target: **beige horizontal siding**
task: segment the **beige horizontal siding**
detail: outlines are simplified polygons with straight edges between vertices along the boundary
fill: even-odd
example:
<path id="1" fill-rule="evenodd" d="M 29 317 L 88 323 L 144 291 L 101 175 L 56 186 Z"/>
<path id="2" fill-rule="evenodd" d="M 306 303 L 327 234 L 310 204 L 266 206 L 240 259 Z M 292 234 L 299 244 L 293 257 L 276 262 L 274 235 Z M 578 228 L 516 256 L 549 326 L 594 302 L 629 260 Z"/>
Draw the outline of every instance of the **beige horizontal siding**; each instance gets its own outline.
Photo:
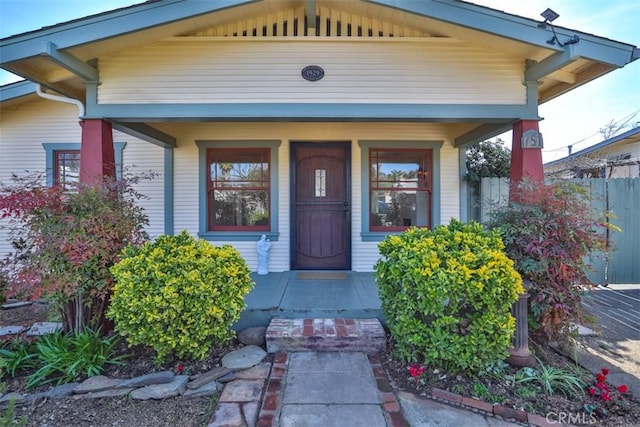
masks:
<path id="1" fill-rule="evenodd" d="M 3 109 L 0 119 L 0 182 L 9 184 L 12 174 L 23 175 L 28 171 L 45 173 L 46 159 L 42 143 L 81 143 L 81 130 L 78 120 L 78 109 L 72 105 L 45 100 L 34 100 L 9 109 Z M 114 141 L 127 143 L 123 153 L 124 168 L 132 172 L 154 170 L 160 175 L 152 181 L 147 181 L 136 185 L 135 189 L 147 197 L 140 202 L 149 218 L 150 223 L 146 230 L 154 237 L 164 232 L 164 218 L 163 149 L 125 134 L 114 131 Z M 4 257 L 11 249 L 9 239 L 6 220 L 0 220 L 0 258 Z"/>
<path id="2" fill-rule="evenodd" d="M 281 102 L 320 103 L 344 102 L 351 103 L 502 104 L 525 104 L 525 89 L 522 83 L 523 64 L 520 60 L 452 40 L 428 38 L 426 42 L 381 42 L 337 40 L 323 41 L 249 41 L 241 40 L 165 41 L 100 60 L 99 103 L 277 103 Z M 301 77 L 301 69 L 310 64 L 322 66 L 326 75 L 321 81 L 309 82 Z"/>
<path id="3" fill-rule="evenodd" d="M 409 124 L 391 123 L 387 124 L 329 123 L 195 123 L 191 124 L 166 124 L 161 127 L 178 138 L 178 146 L 175 152 L 175 231 L 186 230 L 195 235 L 199 231 L 198 180 L 198 151 L 195 141 L 200 140 L 281 140 L 282 144 L 279 150 L 278 180 L 279 184 L 279 240 L 273 244 L 270 254 L 269 271 L 285 271 L 290 269 L 290 243 L 289 146 L 291 141 L 351 141 L 352 151 L 352 267 L 353 271 L 371 271 L 375 262 L 379 257 L 377 242 L 363 242 L 361 236 L 362 201 L 361 196 L 361 156 L 357 140 L 445 141 L 441 154 L 441 218 L 445 224 L 452 218 L 459 218 L 458 153 L 449 139 L 446 124 Z M 214 242 L 220 244 L 228 243 L 239 249 L 254 271 L 257 266 L 257 256 L 254 242 L 230 242 Z"/>

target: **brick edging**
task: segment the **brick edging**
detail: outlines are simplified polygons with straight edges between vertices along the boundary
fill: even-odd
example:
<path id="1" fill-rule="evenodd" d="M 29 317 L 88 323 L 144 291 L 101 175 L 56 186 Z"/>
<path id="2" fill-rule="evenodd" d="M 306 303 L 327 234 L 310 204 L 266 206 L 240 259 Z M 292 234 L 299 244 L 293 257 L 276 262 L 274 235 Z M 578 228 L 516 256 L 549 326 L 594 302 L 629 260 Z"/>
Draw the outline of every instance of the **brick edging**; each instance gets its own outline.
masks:
<path id="1" fill-rule="evenodd" d="M 482 412 L 489 416 L 495 416 L 500 417 L 506 420 L 514 421 L 532 426 L 543 427 L 554 425 L 548 421 L 545 417 L 522 410 L 515 409 L 498 404 L 493 404 L 472 398 L 464 397 L 459 394 L 437 388 L 433 388 L 431 396 L 426 397 L 436 400 L 455 406 L 462 406 L 477 412 Z"/>
<path id="2" fill-rule="evenodd" d="M 270 374 L 268 377 L 258 417 L 257 427 L 272 427 L 277 424 L 282 403 L 282 392 L 284 388 L 284 383 L 288 360 L 288 354 L 283 352 L 277 352 L 274 357 Z"/>
<path id="3" fill-rule="evenodd" d="M 410 427 L 404 416 L 399 403 L 392 387 L 389 382 L 387 375 L 377 354 L 367 354 L 378 389 L 383 411 L 388 424 L 391 427 Z"/>

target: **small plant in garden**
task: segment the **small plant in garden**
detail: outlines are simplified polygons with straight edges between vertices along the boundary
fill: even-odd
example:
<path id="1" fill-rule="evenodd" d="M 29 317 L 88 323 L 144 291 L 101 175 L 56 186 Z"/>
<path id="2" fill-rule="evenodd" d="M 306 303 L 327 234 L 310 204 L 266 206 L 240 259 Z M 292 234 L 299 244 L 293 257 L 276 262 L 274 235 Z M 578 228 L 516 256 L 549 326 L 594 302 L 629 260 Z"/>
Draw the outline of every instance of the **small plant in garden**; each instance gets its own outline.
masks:
<path id="1" fill-rule="evenodd" d="M 525 182 L 510 190 L 519 196 L 506 207 L 495 209 L 489 227 L 500 231 L 509 257 L 515 261 L 515 266 L 525 282 L 531 285 L 529 301 L 529 327 L 533 336 L 541 342 L 565 341 L 574 324 L 583 322 L 585 317 L 581 304 L 583 292 L 593 286 L 588 277 L 588 255 L 605 249 L 605 234 L 597 232 L 607 227 L 615 229 L 610 223 L 600 220 L 590 208 L 588 202 L 589 196 L 583 188 L 569 183 L 558 183 L 551 185 L 542 185 Z"/>
<path id="2" fill-rule="evenodd" d="M 13 340 L 3 343 L 0 349 L 0 359 L 3 365 L 3 371 L 14 378 L 19 370 L 27 370 L 35 367 L 36 366 L 34 358 L 36 357 L 35 350 L 35 344 L 29 341 L 24 342 L 18 338 L 13 339 Z"/>
<path id="3" fill-rule="evenodd" d="M 247 264 L 236 249 L 228 245 L 217 247 L 203 240 L 194 238 L 184 231 L 177 236 L 162 236 L 139 247 L 130 246 L 125 249 L 121 261 L 112 267 L 111 272 L 117 281 L 107 316 L 114 321 L 116 331 L 123 335 L 130 345 L 146 344 L 156 351 L 156 361 L 162 361 L 172 354 L 180 358 L 190 358 L 201 359 L 206 357 L 213 344 L 225 342 L 233 336 L 232 326 L 238 319 L 245 306 L 244 298 L 253 286 Z"/>
<path id="4" fill-rule="evenodd" d="M 588 389 L 588 393 L 594 401 L 584 404 L 584 409 L 590 414 L 595 414 L 603 416 L 608 415 L 610 411 L 615 411 L 626 406 L 623 395 L 628 393 L 628 387 L 624 384 L 617 387 L 611 387 L 605 382 L 610 371 L 604 367 L 595 377 L 592 384 Z"/>
<path id="5" fill-rule="evenodd" d="M 16 418 L 15 409 L 15 400 L 10 400 L 4 412 L 0 417 L 0 427 L 22 427 L 26 426 L 28 419 L 26 415 Z"/>
<path id="6" fill-rule="evenodd" d="M 537 368 L 524 367 L 516 373 L 515 383 L 521 385 L 532 385 L 539 388 L 544 394 L 551 395 L 561 393 L 569 397 L 580 397 L 584 395 L 584 391 L 586 387 L 586 383 L 572 372 L 556 367 L 550 365 L 546 365 L 537 358 Z"/>
<path id="7" fill-rule="evenodd" d="M 6 364 L 8 375 L 15 376 L 21 372 L 31 372 L 27 378 L 27 389 L 54 381 L 58 384 L 71 382 L 82 376 L 90 377 L 101 374 L 107 364 L 121 365 L 125 356 L 117 355 L 115 349 L 118 340 L 118 336 L 104 337 L 98 332 L 86 329 L 81 332 L 77 331 L 67 332 L 58 331 L 39 338 L 32 342 L 16 339 L 0 350 L 0 355 Z"/>
<path id="8" fill-rule="evenodd" d="M 387 237 L 379 246 L 382 257 L 376 264 L 374 274 L 382 303 L 382 307 L 395 343 L 395 352 L 406 361 L 418 360 L 431 367 L 452 372 L 477 372 L 489 364 L 506 357 L 515 328 L 515 320 L 511 314 L 512 305 L 523 291 L 521 279 L 503 250 L 503 244 L 498 233 L 487 231 L 478 223 L 464 224 L 453 219 L 448 226 L 439 226 L 434 229 L 412 228 L 400 234 Z"/>
<path id="9" fill-rule="evenodd" d="M 47 188 L 43 177 L 37 174 L 14 178 L 14 184 L 0 187 L 0 218 L 9 218 L 10 232 L 14 251 L 0 263 L 0 284 L 4 284 L 6 295 L 34 299 L 44 296 L 60 310 L 65 330 L 82 331 L 85 327 L 106 332 L 104 315 L 109 299 L 113 282 L 109 269 L 119 258 L 122 248 L 129 244 L 138 244 L 147 239 L 143 227 L 148 221 L 142 209 L 136 203 L 142 196 L 134 190 L 134 185 L 149 176 L 129 176 L 117 181 L 108 179 L 95 186 L 78 185 L 76 191 L 70 192 L 60 186 Z"/>

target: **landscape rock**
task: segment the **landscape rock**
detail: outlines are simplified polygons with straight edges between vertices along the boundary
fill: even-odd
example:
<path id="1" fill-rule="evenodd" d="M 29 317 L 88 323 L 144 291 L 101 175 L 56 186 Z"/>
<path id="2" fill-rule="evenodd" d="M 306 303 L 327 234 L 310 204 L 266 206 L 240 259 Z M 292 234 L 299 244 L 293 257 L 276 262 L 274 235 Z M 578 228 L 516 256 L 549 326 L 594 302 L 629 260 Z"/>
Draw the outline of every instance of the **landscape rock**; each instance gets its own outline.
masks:
<path id="1" fill-rule="evenodd" d="M 207 372 L 202 374 L 187 384 L 187 389 L 197 389 L 205 385 L 215 381 L 219 378 L 231 373 L 230 369 L 223 367 L 217 367 Z"/>
<path id="2" fill-rule="evenodd" d="M 68 383 L 57 386 L 52 389 L 42 392 L 26 395 L 26 402 L 31 404 L 40 400 L 40 399 L 47 398 L 58 399 L 62 398 L 67 397 L 73 394 L 74 388 L 78 386 L 78 383 Z"/>
<path id="3" fill-rule="evenodd" d="M 231 372 L 227 374 L 219 378 L 218 378 L 217 382 L 224 384 L 235 380 L 236 378 L 234 373 L 232 372 Z"/>
<path id="4" fill-rule="evenodd" d="M 18 308 L 26 306 L 32 305 L 32 302 L 18 301 L 20 302 L 9 302 L 2 305 L 3 310 L 4 309 L 9 309 Z"/>
<path id="5" fill-rule="evenodd" d="M 206 384 L 198 388 L 194 389 L 187 389 L 182 396 L 187 397 L 203 397 L 210 396 L 216 393 L 218 389 L 218 384 L 214 381 Z"/>
<path id="6" fill-rule="evenodd" d="M 19 393 L 14 392 L 10 392 L 0 398 L 0 404 L 6 404 L 10 402 L 14 400 L 15 404 L 20 404 L 25 402 L 27 398 L 23 395 Z"/>
<path id="7" fill-rule="evenodd" d="M 245 370 L 236 372 L 234 376 L 238 379 L 266 379 L 269 375 L 271 368 L 271 363 L 265 362 Z"/>
<path id="8" fill-rule="evenodd" d="M 250 368 L 258 364 L 266 357 L 267 353 L 261 348 L 252 344 L 226 354 L 222 359 L 222 364 L 223 366 L 236 371 Z"/>
<path id="9" fill-rule="evenodd" d="M 62 328 L 62 322 L 36 322 L 26 333 L 27 336 L 41 336 L 53 333 Z"/>
<path id="10" fill-rule="evenodd" d="M 114 388 L 121 383 L 122 380 L 108 378 L 108 377 L 100 375 L 101 376 L 97 376 L 91 377 L 79 384 L 73 389 L 73 393 L 78 394 L 99 392 L 105 390 L 113 389 Z"/>
<path id="11" fill-rule="evenodd" d="M 240 405 L 233 403 L 219 403 L 216 408 L 212 421 L 209 427 L 221 426 L 230 427 L 245 427 L 246 425 L 242 417 Z"/>
<path id="12" fill-rule="evenodd" d="M 173 381 L 175 377 L 174 373 L 170 371 L 162 371 L 144 375 L 121 381 L 117 386 L 117 388 L 137 388 L 157 384 L 162 384 L 169 383 Z"/>
<path id="13" fill-rule="evenodd" d="M 177 375 L 172 382 L 168 383 L 151 385 L 136 389 L 131 392 L 131 397 L 140 400 L 147 400 L 152 399 L 159 400 L 184 394 L 186 390 L 186 385 L 189 380 L 188 375 Z"/>
<path id="14" fill-rule="evenodd" d="M 21 333 L 28 329 L 27 328 L 23 326 L 8 326 L 0 328 L 0 336 L 9 335 L 16 335 Z"/>
<path id="15" fill-rule="evenodd" d="M 130 388 L 120 388 L 118 389 L 110 389 L 97 392 L 86 393 L 82 394 L 77 394 L 73 397 L 74 399 L 89 398 L 95 399 L 100 398 L 104 398 L 119 397 L 124 396 L 132 392 L 134 390 Z"/>
<path id="16" fill-rule="evenodd" d="M 243 330 L 238 333 L 237 336 L 238 339 L 242 344 L 249 345 L 261 346 L 265 344 L 266 327 L 252 327 Z"/>

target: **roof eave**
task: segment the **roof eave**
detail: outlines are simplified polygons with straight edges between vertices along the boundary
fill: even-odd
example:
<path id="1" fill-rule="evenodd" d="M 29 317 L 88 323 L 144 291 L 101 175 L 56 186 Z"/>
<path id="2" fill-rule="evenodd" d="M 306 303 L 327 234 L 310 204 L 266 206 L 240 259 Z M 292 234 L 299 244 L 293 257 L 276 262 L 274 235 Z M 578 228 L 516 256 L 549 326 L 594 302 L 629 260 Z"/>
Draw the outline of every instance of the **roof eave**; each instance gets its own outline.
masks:
<path id="1" fill-rule="evenodd" d="M 540 22 L 529 18 L 522 17 L 486 7 L 458 0 L 423 0 L 419 2 L 408 0 L 364 0 L 371 3 L 403 10 L 419 15 L 462 26 L 471 29 L 507 38 L 557 52 L 563 52 L 564 48 L 558 44 L 549 44 L 550 39 L 554 36 L 550 26 L 543 27 L 539 26 Z M 575 36 L 579 37 L 580 53 L 581 57 L 608 64 L 618 67 L 622 67 L 637 58 L 637 47 L 626 43 L 620 42 L 574 30 L 556 26 L 555 30 L 558 40 L 567 40 Z"/>
<path id="2" fill-rule="evenodd" d="M 36 90 L 36 84 L 30 81 L 25 80 L 0 86 L 0 103 L 6 102 L 34 94 Z"/>
<path id="3" fill-rule="evenodd" d="M 187 0 L 167 0 L 156 2 L 146 3 L 52 26 L 38 30 L 13 36 L 0 40 L 0 67 L 4 68 L 5 64 L 40 55 L 44 52 L 47 43 L 53 43 L 61 50 L 150 28 L 208 13 L 214 12 L 233 7 L 255 2 L 261 0 L 217 0 L 214 4 L 210 2 Z"/>

